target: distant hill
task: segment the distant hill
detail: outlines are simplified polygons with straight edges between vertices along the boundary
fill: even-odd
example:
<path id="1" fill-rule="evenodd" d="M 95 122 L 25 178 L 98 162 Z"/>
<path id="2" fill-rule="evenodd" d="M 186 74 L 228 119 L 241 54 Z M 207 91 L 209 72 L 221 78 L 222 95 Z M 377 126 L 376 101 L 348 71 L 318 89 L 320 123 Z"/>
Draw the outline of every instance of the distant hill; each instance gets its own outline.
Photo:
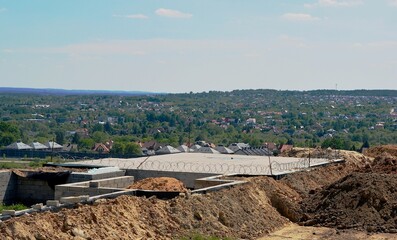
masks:
<path id="1" fill-rule="evenodd" d="M 154 95 L 165 94 L 163 93 L 158 93 L 139 91 L 123 91 L 101 90 L 76 90 L 54 89 L 50 89 L 28 88 L 20 88 L 4 87 L 0 87 L 0 93 L 21 94 L 26 94 L 49 95 L 121 95 L 125 96 L 126 95 L 131 96 Z"/>

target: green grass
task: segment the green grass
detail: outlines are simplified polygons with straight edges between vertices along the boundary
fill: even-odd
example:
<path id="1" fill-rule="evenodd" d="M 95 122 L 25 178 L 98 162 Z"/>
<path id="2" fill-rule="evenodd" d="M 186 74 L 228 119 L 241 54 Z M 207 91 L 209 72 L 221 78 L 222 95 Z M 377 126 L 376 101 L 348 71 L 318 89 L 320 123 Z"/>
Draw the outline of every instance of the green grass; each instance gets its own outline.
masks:
<path id="1" fill-rule="evenodd" d="M 4 210 L 15 210 L 17 211 L 27 209 L 28 207 L 22 204 L 16 204 L 8 205 L 0 204 L 0 212 Z"/>
<path id="2" fill-rule="evenodd" d="M 16 162 L 12 161 L 14 162 L 0 162 L 0 169 L 7 169 L 22 168 L 26 168 L 29 164 L 28 162 L 14 161 Z"/>

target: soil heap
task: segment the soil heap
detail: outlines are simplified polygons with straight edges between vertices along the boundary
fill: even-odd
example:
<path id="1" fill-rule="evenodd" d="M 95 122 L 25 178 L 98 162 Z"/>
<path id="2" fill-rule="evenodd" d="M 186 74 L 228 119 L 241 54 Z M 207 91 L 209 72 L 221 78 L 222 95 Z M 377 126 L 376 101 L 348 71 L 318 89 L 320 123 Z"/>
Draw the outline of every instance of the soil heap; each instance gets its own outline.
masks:
<path id="1" fill-rule="evenodd" d="M 308 225 L 334 227 L 341 229 L 351 228 L 373 232 L 386 232 L 397 233 L 397 175 L 370 173 L 353 173 L 330 185 L 321 191 L 318 192 L 303 202 L 304 211 L 308 213 L 307 220 L 303 224 Z"/>
<path id="2" fill-rule="evenodd" d="M 156 178 L 148 178 L 138 181 L 127 187 L 127 189 L 140 189 L 144 190 L 163 191 L 185 192 L 187 191 L 187 190 L 183 183 L 179 180 L 174 178 L 166 177 L 160 177 Z"/>
<path id="3" fill-rule="evenodd" d="M 397 145 L 381 145 L 383 146 L 378 146 L 372 147 L 368 149 L 365 151 L 365 155 L 372 157 L 377 157 L 385 153 L 387 153 L 391 155 L 396 157 L 397 155 Z"/>
<path id="4" fill-rule="evenodd" d="M 210 236 L 228 237 L 239 239 L 255 239 L 283 226 L 291 221 L 279 214 L 278 209 L 285 209 L 284 214 L 294 215 L 293 209 L 300 209 L 292 205 L 300 200 L 297 193 L 268 177 L 257 177 L 251 182 L 228 189 L 201 195 L 194 195 L 188 197 L 180 197 L 170 200 L 160 200 L 154 197 L 149 198 L 130 196 L 121 196 L 112 200 L 100 200 L 93 205 L 79 205 L 73 209 L 62 209 L 58 212 L 47 212 L 23 216 L 5 221 L 0 225 L 0 236 L 4 239 L 121 239 L 173 239 L 196 232 Z"/>

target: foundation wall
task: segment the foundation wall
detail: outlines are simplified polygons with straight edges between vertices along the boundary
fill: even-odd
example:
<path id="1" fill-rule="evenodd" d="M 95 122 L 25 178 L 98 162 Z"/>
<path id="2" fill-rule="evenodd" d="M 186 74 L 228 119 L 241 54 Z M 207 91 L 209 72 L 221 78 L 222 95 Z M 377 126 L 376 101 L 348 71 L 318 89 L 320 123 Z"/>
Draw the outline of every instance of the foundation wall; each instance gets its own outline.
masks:
<path id="1" fill-rule="evenodd" d="M 85 195 L 93 196 L 106 194 L 116 192 L 122 190 L 134 182 L 134 177 L 130 176 L 125 176 L 121 177 L 118 177 L 100 180 L 96 180 L 76 183 L 67 184 L 59 185 L 55 186 L 55 199 L 60 199 L 61 197 L 65 197 Z"/>
<path id="2" fill-rule="evenodd" d="M 54 199 L 54 189 L 53 189 L 49 186 L 47 181 L 35 179 L 19 177 L 18 175 L 18 181 L 17 179 L 18 184 L 17 191 L 16 201 L 31 204 L 43 202 L 43 204 L 46 200 L 50 200 Z"/>
<path id="3" fill-rule="evenodd" d="M 204 173 L 182 172 L 157 171 L 153 170 L 145 170 L 127 169 L 125 174 L 128 176 L 134 176 L 136 182 L 137 181 L 147 178 L 160 177 L 170 177 L 175 178 L 183 182 L 187 188 L 195 188 L 195 180 L 199 178 L 203 178 L 218 175 L 220 174 Z"/>
<path id="4" fill-rule="evenodd" d="M 17 193 L 18 184 L 16 175 L 15 175 L 10 171 L 0 171 L 0 202 L 4 203 L 5 204 L 10 204 L 16 199 Z"/>

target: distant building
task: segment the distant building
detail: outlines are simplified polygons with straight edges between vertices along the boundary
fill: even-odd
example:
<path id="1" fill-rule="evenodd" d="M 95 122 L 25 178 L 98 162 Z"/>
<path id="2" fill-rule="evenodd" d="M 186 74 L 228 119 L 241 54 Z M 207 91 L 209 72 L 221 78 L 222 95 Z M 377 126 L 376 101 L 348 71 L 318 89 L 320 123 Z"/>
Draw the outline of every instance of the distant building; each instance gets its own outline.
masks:
<path id="1" fill-rule="evenodd" d="M 233 154 L 238 155 L 243 155 L 260 156 L 271 156 L 273 155 L 271 151 L 269 151 L 269 149 L 262 147 L 257 148 L 255 147 L 246 147 L 248 148 L 244 148 L 240 149 Z"/>
<path id="2" fill-rule="evenodd" d="M 233 143 L 229 145 L 228 148 L 232 150 L 234 152 L 235 152 L 243 148 L 247 148 L 251 146 L 250 145 L 245 143 Z"/>
<path id="3" fill-rule="evenodd" d="M 19 150 L 31 150 L 32 148 L 32 147 L 20 141 L 13 143 L 7 146 L 6 145 L 6 149 Z"/>
<path id="4" fill-rule="evenodd" d="M 33 142 L 29 145 L 31 146 L 33 150 L 48 150 L 48 147 L 45 145 L 38 142 Z"/>
<path id="5" fill-rule="evenodd" d="M 200 153 L 205 153 L 216 154 L 220 154 L 220 152 L 212 148 L 207 146 L 208 147 L 202 147 L 200 148 L 195 152 Z"/>
<path id="6" fill-rule="evenodd" d="M 224 154 L 232 154 L 235 152 L 230 149 L 222 145 L 218 145 L 220 146 L 215 147 L 215 151 L 216 150 L 221 153 Z"/>
<path id="7" fill-rule="evenodd" d="M 161 148 L 154 153 L 159 154 L 170 154 L 178 153 L 182 152 L 177 149 L 171 146 L 167 145 L 168 146 L 165 146 Z"/>
<path id="8" fill-rule="evenodd" d="M 49 150 L 54 151 L 61 151 L 63 150 L 63 146 L 55 142 L 51 141 L 48 142 L 44 144 Z"/>
<path id="9" fill-rule="evenodd" d="M 101 143 L 96 143 L 93 149 L 93 151 L 100 153 L 102 153 L 106 154 L 110 152 L 110 150 L 105 144 Z"/>

